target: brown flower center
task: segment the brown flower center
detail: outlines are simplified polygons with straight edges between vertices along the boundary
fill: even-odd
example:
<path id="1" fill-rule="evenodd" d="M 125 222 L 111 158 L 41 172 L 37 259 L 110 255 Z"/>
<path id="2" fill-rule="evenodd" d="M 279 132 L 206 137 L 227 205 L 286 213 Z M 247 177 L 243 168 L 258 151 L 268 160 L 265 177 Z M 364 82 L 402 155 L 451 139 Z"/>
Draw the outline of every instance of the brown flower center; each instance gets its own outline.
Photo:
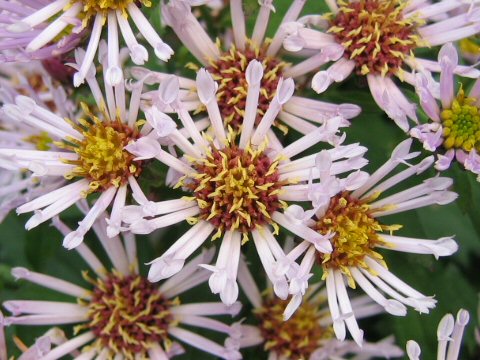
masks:
<path id="1" fill-rule="evenodd" d="M 263 115 L 267 110 L 271 101 L 275 95 L 278 82 L 288 64 L 275 57 L 267 56 L 268 44 L 259 47 L 248 41 L 246 47 L 243 51 L 236 49 L 233 44 L 229 51 L 224 52 L 218 60 L 211 61 L 208 70 L 219 84 L 219 88 L 217 94 L 217 100 L 220 111 L 226 124 L 231 126 L 235 130 L 239 130 L 243 122 L 244 111 L 246 107 L 246 100 L 248 89 L 248 85 L 246 79 L 246 69 L 251 60 L 257 60 L 263 64 L 264 70 L 264 76 L 261 82 L 260 93 L 258 101 L 256 124 L 258 125 Z M 286 128 L 283 127 L 280 129 L 285 132 Z M 277 127 L 281 124 L 275 123 Z"/>
<path id="2" fill-rule="evenodd" d="M 384 76 L 388 74 L 394 74 L 400 70 L 406 56 L 410 54 L 414 49 L 420 45 L 420 39 L 416 32 L 417 27 L 423 23 L 415 17 L 404 19 L 402 14 L 408 2 L 401 0 L 359 0 L 357 1 L 339 1 L 339 9 L 336 15 L 332 15 L 331 26 L 328 31 L 334 34 L 338 42 L 345 47 L 344 57 L 355 61 L 357 73 L 362 75 L 371 74 L 380 74 Z"/>
<path id="3" fill-rule="evenodd" d="M 179 184 L 188 188 L 193 191 L 195 199 L 200 207 L 200 219 L 208 221 L 218 229 L 216 236 L 220 236 L 225 230 L 237 230 L 243 233 L 245 242 L 250 231 L 265 224 L 270 224 L 275 227 L 270 215 L 285 205 L 278 197 L 281 187 L 287 182 L 279 180 L 278 160 L 273 161 L 265 154 L 263 147 L 255 150 L 249 145 L 244 149 L 239 148 L 235 145 L 229 145 L 222 149 L 211 148 L 203 159 L 194 159 L 192 166 L 198 173 L 190 179 L 183 178 Z"/>
<path id="4" fill-rule="evenodd" d="M 106 279 L 90 279 L 87 274 L 83 275 L 94 287 L 91 301 L 80 300 L 81 304 L 88 307 L 88 323 L 77 327 L 75 331 L 88 329 L 96 335 L 95 345 L 101 349 L 108 348 L 110 358 L 117 354 L 121 354 L 128 359 L 133 359 L 137 357 L 144 358 L 148 357 L 147 350 L 152 344 L 161 343 L 167 348 L 171 345 L 167 332 L 170 325 L 175 326 L 175 320 L 169 308 L 178 304 L 178 300 L 171 301 L 164 298 L 157 287 L 139 275 L 123 275 L 115 272 L 107 275 Z"/>

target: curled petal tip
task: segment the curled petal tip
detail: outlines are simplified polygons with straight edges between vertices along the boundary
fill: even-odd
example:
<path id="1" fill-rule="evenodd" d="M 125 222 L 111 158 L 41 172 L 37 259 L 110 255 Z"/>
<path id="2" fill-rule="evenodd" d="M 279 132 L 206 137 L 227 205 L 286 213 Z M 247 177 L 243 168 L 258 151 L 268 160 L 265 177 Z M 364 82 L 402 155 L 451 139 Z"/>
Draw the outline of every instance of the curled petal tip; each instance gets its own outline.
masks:
<path id="1" fill-rule="evenodd" d="M 14 267 L 16 268 L 12 268 L 11 273 L 12 275 L 16 280 L 28 278 L 30 274 L 30 272 L 27 268 L 21 267 Z"/>
<path id="2" fill-rule="evenodd" d="M 77 231 L 73 231 L 66 236 L 65 237 L 63 241 L 63 246 L 69 250 L 73 249 L 78 246 L 83 242 L 84 236 L 82 232 Z"/>
<path id="3" fill-rule="evenodd" d="M 115 86 L 119 84 L 123 81 L 123 73 L 120 67 L 116 66 L 112 66 L 107 69 L 106 74 L 106 80 L 107 84 L 111 86 Z"/>
<path id="4" fill-rule="evenodd" d="M 277 93 L 276 97 L 277 97 L 279 103 L 282 105 L 289 101 L 291 97 L 292 97 L 295 90 L 295 85 L 293 79 L 289 78 L 285 79 L 287 80 L 279 81 L 277 88 Z"/>
<path id="5" fill-rule="evenodd" d="M 418 343 L 412 340 L 409 340 L 407 343 L 406 348 L 407 356 L 408 356 L 410 360 L 419 360 L 419 359 L 421 352 L 420 345 L 419 347 Z"/>
<path id="6" fill-rule="evenodd" d="M 178 77 L 171 75 L 173 76 L 169 76 L 166 80 L 162 81 L 160 85 L 159 90 L 160 99 L 166 104 L 170 104 L 177 100 L 179 93 L 179 82 Z"/>
<path id="7" fill-rule="evenodd" d="M 166 62 L 170 59 L 170 58 L 174 53 L 174 52 L 170 46 L 165 43 L 161 43 L 157 44 L 154 49 L 155 55 L 160 59 Z"/>
<path id="8" fill-rule="evenodd" d="M 206 69 L 203 68 L 198 71 L 196 79 L 197 87 L 197 92 L 201 102 L 204 104 L 208 104 L 215 99 L 215 96 L 218 86 L 211 75 Z"/>
<path id="9" fill-rule="evenodd" d="M 139 44 L 134 46 L 133 46 L 130 52 L 130 56 L 133 62 L 137 65 L 143 65 L 148 59 L 148 52 L 145 47 Z"/>
<path id="10" fill-rule="evenodd" d="M 245 77 L 246 75 L 246 80 L 249 85 L 258 84 L 260 83 L 262 78 L 263 78 L 264 71 L 262 63 L 257 60 L 252 60 L 247 67 Z"/>
<path id="11" fill-rule="evenodd" d="M 78 72 L 74 74 L 74 80 L 73 78 L 74 86 L 77 87 L 78 87 L 83 84 L 85 79 L 83 75 L 79 72 Z"/>
<path id="12" fill-rule="evenodd" d="M 437 336 L 439 340 L 448 340 L 454 329 L 455 323 L 455 322 L 454 318 L 452 314 L 446 314 L 441 320 L 438 326 L 437 332 Z"/>
<path id="13" fill-rule="evenodd" d="M 462 326 L 466 326 L 468 323 L 470 319 L 470 315 L 468 311 L 464 309 L 460 309 L 457 314 L 456 320 L 457 318 L 457 323 Z"/>

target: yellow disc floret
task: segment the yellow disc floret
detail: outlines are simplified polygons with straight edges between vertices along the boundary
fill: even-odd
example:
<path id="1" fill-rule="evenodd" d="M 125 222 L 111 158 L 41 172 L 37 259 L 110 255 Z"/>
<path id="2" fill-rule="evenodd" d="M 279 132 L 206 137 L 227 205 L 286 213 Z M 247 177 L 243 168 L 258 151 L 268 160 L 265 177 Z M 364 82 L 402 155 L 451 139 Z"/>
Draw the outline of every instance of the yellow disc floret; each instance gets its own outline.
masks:
<path id="1" fill-rule="evenodd" d="M 361 201 L 354 198 L 347 192 L 344 192 L 331 199 L 329 206 L 324 216 L 318 220 L 315 227 L 317 231 L 323 235 L 334 234 L 330 240 L 332 244 L 333 249 L 332 253 L 328 254 L 319 253 L 318 256 L 324 270 L 324 277 L 326 276 L 329 269 L 338 269 L 348 276 L 350 285 L 354 287 L 354 283 L 350 273 L 349 267 L 360 267 L 368 269 L 368 267 L 364 260 L 366 256 L 368 256 L 382 261 L 382 256 L 374 250 L 376 247 L 386 245 L 378 232 L 398 229 L 399 225 L 394 225 L 390 226 L 382 225 L 373 217 L 370 207 L 366 201 Z"/>
<path id="2" fill-rule="evenodd" d="M 53 140 L 47 132 L 40 132 L 40 133 L 36 135 L 32 135 L 25 138 L 24 137 L 24 141 L 34 144 L 37 150 L 45 151 L 50 149 L 53 142 Z"/>
<path id="3" fill-rule="evenodd" d="M 283 314 L 288 301 L 275 298 L 264 302 L 262 308 L 254 310 L 259 321 L 259 326 L 263 339 L 265 340 L 264 349 L 275 353 L 279 358 L 308 360 L 313 352 L 320 347 L 325 340 L 331 339 L 333 335 L 333 331 L 331 327 L 321 325 L 322 316 L 326 315 L 320 311 L 320 304 L 315 304 L 305 301 L 296 311 L 288 321 L 284 321 Z"/>
<path id="4" fill-rule="evenodd" d="M 151 0 L 70 0 L 71 5 L 81 2 L 83 6 L 82 16 L 84 27 L 90 19 L 100 13 L 105 16 L 107 16 L 108 11 L 112 11 L 119 10 L 126 17 L 128 16 L 127 7 L 132 3 L 141 5 L 147 7 L 151 7 Z"/>
<path id="5" fill-rule="evenodd" d="M 452 103 L 450 109 L 444 109 L 441 114 L 441 118 L 443 123 L 444 147 L 448 149 L 453 148 L 462 149 L 468 152 L 474 149 L 480 152 L 480 110 L 477 104 L 477 99 L 465 96 L 463 89 L 460 89 L 459 93 Z"/>
<path id="6" fill-rule="evenodd" d="M 67 149 L 78 154 L 78 160 L 64 160 L 65 163 L 76 166 L 66 177 L 69 179 L 76 177 L 83 177 L 89 180 L 90 184 L 90 191 L 104 190 L 112 186 L 118 187 L 128 182 L 128 176 L 137 176 L 141 173 L 142 167 L 142 161 L 135 161 L 133 155 L 123 148 L 131 142 L 137 140 L 140 136 L 137 126 L 130 127 L 122 123 L 119 117 L 114 120 L 110 120 L 102 121 L 94 115 L 84 105 L 84 111 L 88 114 L 89 120 L 79 119 L 81 126 L 71 123 L 83 136 L 83 139 L 79 140 L 69 137 L 66 141 L 55 144 L 59 147 Z M 104 118 L 109 119 L 108 114 L 104 113 Z"/>

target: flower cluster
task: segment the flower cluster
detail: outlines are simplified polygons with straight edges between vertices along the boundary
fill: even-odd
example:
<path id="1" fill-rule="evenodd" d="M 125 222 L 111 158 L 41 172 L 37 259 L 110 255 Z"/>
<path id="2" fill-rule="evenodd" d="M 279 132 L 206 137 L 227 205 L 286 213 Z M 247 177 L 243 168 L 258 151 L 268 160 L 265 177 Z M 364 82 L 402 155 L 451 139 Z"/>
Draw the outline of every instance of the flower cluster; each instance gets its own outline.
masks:
<path id="1" fill-rule="evenodd" d="M 381 331 L 370 323 L 374 317 L 407 316 L 408 310 L 428 315 L 443 299 L 427 294 L 439 290 L 417 280 L 410 285 L 396 265 L 411 254 L 449 257 L 463 245 L 454 222 L 441 225 L 435 234 L 421 230 L 414 217 L 424 211 L 447 211 L 457 199 L 469 195 L 456 188 L 454 157 L 463 166 L 461 182 L 468 182 L 472 172 L 480 180 L 480 70 L 464 63 L 456 48 L 463 49 L 480 30 L 480 9 L 476 1 L 325 0 L 323 13 L 313 0 L 276 1 L 258 0 L 258 7 L 247 1 L 183 0 L 0 0 L 0 222 L 30 212 L 24 229 L 61 238 L 64 249 L 75 250 L 87 270 L 79 270 L 73 252 L 58 249 L 69 271 L 53 275 L 36 261 L 20 267 L 6 259 L 11 278 L 0 268 L 0 285 L 16 289 L 1 298 L 8 317 L 0 313 L 0 360 L 20 354 L 19 359 L 169 359 L 181 355 L 228 359 L 308 360 L 398 358 L 405 355 L 389 329 Z M 462 308 L 456 318 L 446 314 L 438 328 L 438 359 L 457 360 L 469 313 Z M 353 132 L 362 112 L 395 120 L 388 132 L 399 134 L 394 141 L 365 127 Z M 35 301 L 12 284 L 14 279 L 34 284 Z M 411 360 L 420 358 L 420 346 L 410 339 L 405 352 Z M 11 240 L 0 234 L 0 262 L 4 245 Z M 410 268 L 411 279 L 418 269 Z"/>

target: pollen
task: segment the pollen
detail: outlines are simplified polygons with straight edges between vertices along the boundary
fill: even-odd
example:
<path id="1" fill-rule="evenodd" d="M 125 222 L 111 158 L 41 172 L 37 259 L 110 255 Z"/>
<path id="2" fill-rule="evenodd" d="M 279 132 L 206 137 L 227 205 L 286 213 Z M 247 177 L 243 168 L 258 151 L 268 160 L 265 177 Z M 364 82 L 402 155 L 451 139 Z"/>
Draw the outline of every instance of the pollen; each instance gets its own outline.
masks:
<path id="1" fill-rule="evenodd" d="M 321 321 L 325 314 L 320 311 L 320 307 L 316 304 L 311 302 L 304 302 L 287 322 L 282 317 L 288 301 L 275 298 L 264 302 L 262 308 L 255 310 L 261 334 L 265 340 L 264 349 L 267 351 L 274 352 L 278 358 L 308 360 L 314 351 L 321 347 L 324 341 L 333 338 L 333 329 L 330 327 L 322 326 Z"/>
<path id="2" fill-rule="evenodd" d="M 45 151 L 50 150 L 51 146 L 52 146 L 53 140 L 47 132 L 40 132 L 40 133 L 36 135 L 32 135 L 25 138 L 24 137 L 24 141 L 34 144 L 37 150 Z"/>
<path id="3" fill-rule="evenodd" d="M 349 283 L 351 287 L 356 287 L 349 270 L 350 267 L 359 267 L 369 269 L 364 260 L 366 256 L 374 258 L 383 263 L 382 256 L 374 250 L 379 246 L 386 246 L 387 242 L 383 241 L 379 232 L 386 231 L 392 231 L 398 229 L 399 225 L 381 225 L 373 216 L 367 200 L 361 201 L 352 197 L 348 192 L 344 192 L 331 199 L 329 206 L 324 216 L 317 221 L 315 228 L 321 235 L 334 234 L 330 240 L 333 250 L 331 254 L 318 253 L 318 259 L 324 270 L 324 277 L 326 277 L 329 269 L 339 270 L 349 278 Z"/>
<path id="4" fill-rule="evenodd" d="M 403 19 L 403 11 L 409 2 L 402 0 L 362 0 L 349 2 L 342 0 L 339 4 L 339 9 L 336 15 L 329 14 L 330 22 L 330 27 L 328 31 L 334 35 L 338 43 L 342 44 L 345 49 L 344 56 L 348 59 L 355 61 L 356 71 L 360 75 L 373 74 L 380 74 L 384 76 L 394 74 L 401 69 L 404 59 L 417 47 L 422 45 L 416 30 L 423 22 L 415 17 Z"/>
<path id="5" fill-rule="evenodd" d="M 464 150 L 468 152 L 474 149 L 480 152 L 480 110 L 477 104 L 477 99 L 465 96 L 463 89 L 460 89 L 456 97 L 453 101 L 450 109 L 444 109 L 441 114 L 441 117 L 443 125 L 444 147 L 448 149 L 455 148 Z"/>
<path id="6" fill-rule="evenodd" d="M 83 135 L 83 139 L 79 140 L 69 137 L 66 141 L 54 143 L 59 147 L 66 149 L 78 154 L 78 160 L 62 160 L 68 164 L 75 165 L 75 168 L 66 176 L 68 180 L 75 177 L 83 177 L 89 180 L 90 184 L 90 192 L 105 190 L 112 186 L 118 187 L 126 183 L 129 176 L 133 176 L 138 177 L 142 170 L 142 161 L 135 161 L 133 155 L 123 148 L 131 142 L 137 140 L 140 136 L 137 126 L 130 127 L 122 123 L 119 117 L 114 120 L 102 121 L 92 113 L 84 105 L 84 109 L 89 118 L 88 120 L 80 119 L 80 126 L 70 122 L 73 127 Z M 108 114 L 104 113 L 104 117 L 109 119 Z"/>
<path id="7" fill-rule="evenodd" d="M 267 110 L 271 101 L 275 95 L 278 82 L 282 75 L 288 64 L 275 57 L 266 55 L 268 48 L 268 42 L 264 43 L 260 48 L 248 40 L 244 51 L 237 49 L 234 45 L 227 51 L 222 54 L 219 59 L 210 62 L 208 70 L 219 84 L 219 88 L 217 94 L 217 101 L 223 118 L 226 124 L 230 126 L 235 130 L 239 130 L 243 122 L 248 86 L 246 79 L 246 69 L 251 60 L 257 60 L 263 64 L 264 72 L 264 76 L 261 82 L 260 93 L 258 102 L 256 124 L 258 125 L 262 117 Z M 273 125 L 280 126 L 276 121 Z M 287 131 L 282 126 L 282 131 Z"/>
<path id="8" fill-rule="evenodd" d="M 255 228 L 268 224 L 274 225 L 270 215 L 284 206 L 278 195 L 281 188 L 287 182 L 279 180 L 278 161 L 270 159 L 264 152 L 263 147 L 255 150 L 250 146 L 242 149 L 233 144 L 229 144 L 225 148 L 219 149 L 212 145 L 205 158 L 193 160 L 192 166 L 197 172 L 193 178 L 180 180 L 194 195 L 200 209 L 200 219 L 208 221 L 217 228 L 219 236 L 226 230 L 237 230 L 244 234 L 244 242 L 248 237 L 248 233 Z"/>
<path id="9" fill-rule="evenodd" d="M 109 359 L 117 358 L 118 354 L 129 360 L 139 358 L 148 358 L 148 350 L 153 344 L 160 343 L 167 349 L 171 344 L 167 331 L 170 326 L 177 326 L 170 310 L 172 306 L 178 305 L 178 299 L 172 300 L 165 299 L 159 291 L 157 287 L 144 278 L 138 275 L 123 275 L 117 272 L 111 272 L 103 279 L 92 279 L 86 272 L 83 277 L 94 286 L 91 300 L 78 300 L 81 304 L 87 307 L 88 322 L 75 328 L 75 332 L 86 330 L 92 331 L 97 336 L 93 346 L 100 350 L 107 349 Z"/>
<path id="10" fill-rule="evenodd" d="M 70 3 L 72 5 L 79 2 L 83 4 L 83 25 L 86 26 L 90 19 L 98 14 L 107 15 L 109 11 L 114 11 L 119 10 L 123 15 L 123 16 L 127 17 L 127 8 L 130 4 L 134 4 L 141 5 L 147 7 L 151 7 L 151 0 L 71 0 Z"/>

